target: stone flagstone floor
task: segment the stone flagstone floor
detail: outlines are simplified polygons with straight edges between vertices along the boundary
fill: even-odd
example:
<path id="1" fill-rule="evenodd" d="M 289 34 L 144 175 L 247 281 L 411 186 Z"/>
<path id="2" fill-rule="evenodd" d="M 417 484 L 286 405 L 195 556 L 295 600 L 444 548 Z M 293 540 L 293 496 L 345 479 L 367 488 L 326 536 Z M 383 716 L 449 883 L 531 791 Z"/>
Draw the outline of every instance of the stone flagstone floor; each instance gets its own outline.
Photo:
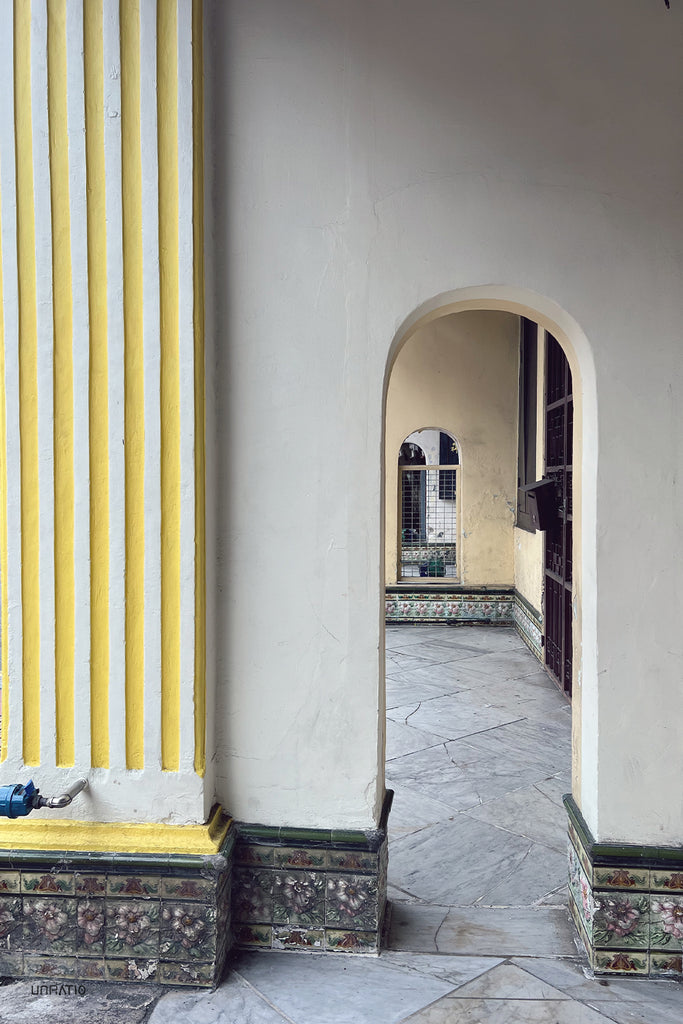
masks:
<path id="1" fill-rule="evenodd" d="M 514 631 L 503 627 L 392 626 L 387 628 L 387 785 L 396 791 L 390 823 L 390 898 L 393 903 L 387 949 L 377 958 L 351 954 L 247 953 L 236 958 L 223 984 L 214 993 L 91 985 L 83 1000 L 32 997 L 29 982 L 0 986 L 0 1024 L 61 1024 L 66 1020 L 81 1024 L 365 1024 L 682 1024 L 683 986 L 676 982 L 618 978 L 598 981 L 587 976 L 566 909 L 566 819 L 560 796 L 570 788 L 570 707 Z"/>

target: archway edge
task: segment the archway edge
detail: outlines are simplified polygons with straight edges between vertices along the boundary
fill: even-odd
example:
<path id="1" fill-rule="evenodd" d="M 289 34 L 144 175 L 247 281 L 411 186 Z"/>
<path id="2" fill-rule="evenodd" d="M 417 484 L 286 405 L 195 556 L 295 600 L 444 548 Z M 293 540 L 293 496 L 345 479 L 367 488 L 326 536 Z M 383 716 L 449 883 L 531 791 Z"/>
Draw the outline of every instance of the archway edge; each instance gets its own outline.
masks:
<path id="1" fill-rule="evenodd" d="M 396 330 L 389 349 L 383 387 L 383 434 L 385 427 L 387 387 L 395 360 L 402 347 L 416 331 L 436 319 L 466 311 L 491 310 L 525 316 L 539 324 L 556 338 L 568 358 L 574 383 L 575 429 L 574 448 L 578 472 L 574 473 L 575 509 L 574 545 L 579 547 L 579 558 L 575 560 L 573 609 L 575 630 L 573 694 L 574 698 L 572 746 L 572 793 L 594 835 L 599 834 L 597 773 L 598 763 L 597 522 L 598 423 L 597 392 L 593 351 L 586 335 L 576 319 L 554 300 L 526 288 L 506 285 L 479 285 L 443 292 L 424 301 L 407 316 Z"/>

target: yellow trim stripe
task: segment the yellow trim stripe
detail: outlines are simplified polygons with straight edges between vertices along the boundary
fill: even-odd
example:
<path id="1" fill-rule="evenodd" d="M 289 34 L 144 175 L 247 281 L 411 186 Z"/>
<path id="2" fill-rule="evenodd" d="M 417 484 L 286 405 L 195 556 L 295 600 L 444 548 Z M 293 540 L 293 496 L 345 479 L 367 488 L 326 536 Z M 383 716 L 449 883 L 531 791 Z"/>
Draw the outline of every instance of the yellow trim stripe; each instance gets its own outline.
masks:
<path id="1" fill-rule="evenodd" d="M 161 761 L 163 770 L 178 771 L 180 756 L 180 407 L 179 314 L 178 304 L 179 280 L 178 117 L 177 0 L 159 0 L 157 11 L 157 63 L 159 198 L 160 337 L 161 479 Z"/>
<path id="2" fill-rule="evenodd" d="M 125 606 L 125 701 L 126 764 L 129 769 L 141 769 L 144 765 L 144 412 L 143 306 L 142 217 L 142 177 L 140 131 L 140 21 L 139 0 L 120 0 L 121 30 L 122 175 L 124 336 L 125 532 Z"/>
<path id="3" fill-rule="evenodd" d="M 218 853 L 232 822 L 218 805 L 207 824 L 182 826 L 132 823 L 100 823 L 66 820 L 41 820 L 37 816 L 28 819 L 0 820 L 0 848 L 44 850 L 166 854 L 211 855 Z"/>
<path id="4" fill-rule="evenodd" d="M 31 90 L 31 8 L 29 3 L 17 3 L 14 9 L 14 67 L 17 205 L 17 253 L 18 275 L 20 429 L 21 469 L 21 517 L 22 642 L 23 760 L 28 765 L 40 764 L 40 653 L 38 417 L 37 400 L 37 317 Z"/>
<path id="5" fill-rule="evenodd" d="M 73 334 L 72 277 L 70 241 L 69 173 L 67 109 L 66 0 L 48 0 L 47 10 L 48 108 L 51 188 L 54 342 L 54 524 L 55 566 L 55 665 L 56 763 L 61 766 L 74 765 L 74 652 L 75 630 L 74 514 Z"/>
<path id="6" fill-rule="evenodd" d="M 0 670 L 2 686 L 0 737 L 0 762 L 6 759 L 8 751 L 9 695 L 8 627 L 9 623 L 7 583 L 8 563 L 8 523 L 7 456 L 6 401 L 4 311 L 2 235 L 0 231 L 0 655 L 1 659 Z M 2 197 L 0 191 L 0 226 L 2 223 Z"/>
<path id="7" fill-rule="evenodd" d="M 84 58 L 87 201 L 87 229 L 90 375 L 89 382 L 91 622 L 91 658 L 90 681 L 91 705 L 91 755 L 93 767 L 109 767 L 109 504 L 107 282 L 106 209 L 103 92 L 103 0 L 89 0 L 84 5 Z"/>
<path id="8" fill-rule="evenodd" d="M 193 65 L 193 228 L 195 419 L 195 638 L 194 719 L 195 744 L 194 769 L 200 775 L 204 776 L 206 755 L 206 557 L 205 534 L 205 353 L 204 330 L 204 180 L 203 71 L 203 0 L 193 0 L 192 21 Z"/>

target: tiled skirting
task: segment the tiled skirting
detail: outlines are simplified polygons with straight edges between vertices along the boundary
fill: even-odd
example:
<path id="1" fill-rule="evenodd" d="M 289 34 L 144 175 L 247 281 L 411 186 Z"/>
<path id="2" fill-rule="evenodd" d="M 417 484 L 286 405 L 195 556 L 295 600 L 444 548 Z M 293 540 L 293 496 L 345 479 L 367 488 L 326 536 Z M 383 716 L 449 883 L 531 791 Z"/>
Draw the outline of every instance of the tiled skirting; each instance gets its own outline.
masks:
<path id="1" fill-rule="evenodd" d="M 601 974 L 640 975 L 681 977 L 683 945 L 683 848 L 662 848 L 596 843 L 572 798 L 567 795 L 565 804 L 569 817 L 569 869 L 570 909 L 594 972 Z"/>
<path id="2" fill-rule="evenodd" d="M 418 589 L 409 589 L 405 586 L 390 586 L 386 588 L 385 603 L 386 620 L 387 624 L 450 623 L 484 623 L 514 625 L 522 638 L 539 660 L 543 662 L 542 633 L 542 619 L 538 612 L 514 588 L 467 588 L 455 585 L 441 587 L 435 585 Z"/>
<path id="3" fill-rule="evenodd" d="M 393 793 L 387 792 L 380 828 L 372 832 L 282 828 L 240 825 L 235 852 L 233 899 L 236 944 L 243 947 L 282 950 L 378 953 L 386 903 L 387 869 L 387 822 Z"/>
<path id="4" fill-rule="evenodd" d="M 436 585 L 408 590 L 405 586 L 387 587 L 385 601 L 386 623 L 463 622 L 478 622 L 511 624 L 513 620 L 514 589 L 510 588 L 467 588 L 455 585 L 442 587 Z"/>
<path id="5" fill-rule="evenodd" d="M 544 659 L 542 625 L 541 615 L 515 590 L 513 608 L 513 620 L 518 632 L 533 654 L 543 663 Z"/>
<path id="6" fill-rule="evenodd" d="M 230 916 L 231 870 L 234 829 L 230 829 L 218 855 L 208 856 L 0 851 L 0 976 L 54 979 L 141 982 L 169 985 L 213 986 L 219 982 L 230 946 L 231 923 Z"/>

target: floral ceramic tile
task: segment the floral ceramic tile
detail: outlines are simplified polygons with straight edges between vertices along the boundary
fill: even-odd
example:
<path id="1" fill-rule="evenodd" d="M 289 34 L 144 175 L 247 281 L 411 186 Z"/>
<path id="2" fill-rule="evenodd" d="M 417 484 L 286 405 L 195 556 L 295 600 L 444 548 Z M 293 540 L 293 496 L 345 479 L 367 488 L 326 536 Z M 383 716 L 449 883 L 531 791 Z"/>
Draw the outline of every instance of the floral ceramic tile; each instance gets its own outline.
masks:
<path id="1" fill-rule="evenodd" d="M 235 929 L 235 941 L 237 945 L 244 946 L 254 946 L 270 948 L 272 945 L 272 928 L 269 926 L 263 926 L 247 924 L 238 924 Z"/>
<path id="2" fill-rule="evenodd" d="M 323 872 L 299 871 L 275 872 L 273 876 L 273 922 L 278 923 L 310 927 L 323 926 L 325 919 L 325 876 Z"/>
<path id="3" fill-rule="evenodd" d="M 74 875 L 75 883 L 75 892 L 77 896 L 92 898 L 93 897 L 103 897 L 106 892 L 106 876 L 102 874 L 77 873 Z"/>
<path id="4" fill-rule="evenodd" d="M 162 878 L 161 883 L 161 897 L 183 900 L 209 900 L 213 898 L 216 892 L 215 882 L 200 878 Z"/>
<path id="5" fill-rule="evenodd" d="M 274 849 L 274 863 L 277 868 L 292 868 L 299 869 L 320 870 L 326 868 L 326 852 L 321 849 L 287 848 Z"/>
<path id="6" fill-rule="evenodd" d="M 25 955 L 24 960 L 25 976 L 33 978 L 49 978 L 76 979 L 77 960 L 72 957 L 46 956 L 35 956 Z"/>
<path id="7" fill-rule="evenodd" d="M 20 892 L 21 886 L 20 871 L 10 871 L 8 872 L 0 872 L 0 895 L 8 895 Z"/>
<path id="8" fill-rule="evenodd" d="M 158 956 L 159 944 L 159 904 L 152 901 L 143 901 L 123 900 L 119 902 L 113 900 L 106 903 L 106 952 L 108 956 L 147 957 Z"/>
<path id="9" fill-rule="evenodd" d="M 594 892 L 595 908 L 593 919 L 593 944 L 598 948 L 611 947 L 648 949 L 649 939 L 650 913 L 649 896 L 635 893 L 615 892 Z"/>
<path id="10" fill-rule="evenodd" d="M 250 844 L 238 842 L 235 848 L 235 863 L 240 864 L 258 866 L 272 866 L 274 862 L 274 851 L 273 847 L 263 846 L 256 844 Z"/>
<path id="11" fill-rule="evenodd" d="M 32 872 L 22 872 L 21 881 L 21 888 L 24 893 L 35 895 L 51 894 L 58 895 L 72 895 L 75 891 L 74 875 L 51 872 L 36 873 Z"/>
<path id="12" fill-rule="evenodd" d="M 79 900 L 77 904 L 77 940 L 76 947 L 79 955 L 96 956 L 101 956 L 104 952 L 105 924 L 106 917 L 105 912 L 105 902 L 101 898 L 91 900 Z"/>
<path id="13" fill-rule="evenodd" d="M 638 952 L 624 951 L 605 951 L 599 950 L 595 952 L 593 962 L 594 970 L 599 973 L 636 974 L 647 974 L 649 966 L 647 954 Z"/>
<path id="14" fill-rule="evenodd" d="M 683 893 L 683 871 L 671 871 L 656 869 L 650 870 L 650 889 L 653 891 L 659 891 L 675 893 Z"/>
<path id="15" fill-rule="evenodd" d="M 106 973 L 105 963 L 104 959 L 86 958 L 79 957 L 76 962 L 76 976 L 78 979 L 95 981 L 105 981 L 107 976 Z"/>
<path id="16" fill-rule="evenodd" d="M 640 869 L 620 867 L 604 867 L 594 866 L 593 871 L 593 885 L 598 888 L 610 888 L 630 890 L 648 890 L 649 884 L 649 871 L 645 869 Z"/>
<path id="17" fill-rule="evenodd" d="M 0 948 L 0 977 L 4 978 L 15 977 L 21 977 L 24 973 L 24 958 L 22 953 L 9 953 Z"/>
<path id="18" fill-rule="evenodd" d="M 21 947 L 23 915 L 22 902 L 21 898 L 16 896 L 0 896 L 0 945 L 6 952 Z"/>
<path id="19" fill-rule="evenodd" d="M 265 870 L 252 870 L 245 868 L 235 870 L 233 892 L 233 913 L 237 921 L 248 923 L 271 923 L 273 918 L 273 872 Z"/>
<path id="20" fill-rule="evenodd" d="M 280 950 L 290 949 L 297 950 L 322 950 L 324 946 L 324 929 L 307 929 L 295 927 L 273 928 L 273 948 Z"/>
<path id="21" fill-rule="evenodd" d="M 192 959 L 210 960 L 214 958 L 216 945 L 216 908 L 200 903 L 164 903 L 161 910 L 160 921 L 160 954 L 165 959 L 179 960 Z"/>
<path id="22" fill-rule="evenodd" d="M 161 880 L 158 876 L 120 875 L 107 875 L 107 895 L 123 898 L 133 898 L 142 899 L 159 895 L 161 886 Z"/>
<path id="23" fill-rule="evenodd" d="M 24 925 L 23 930 L 23 943 L 25 952 L 74 953 L 76 948 L 76 934 L 77 902 L 74 898 L 54 897 L 24 897 L 23 902 Z"/>
<path id="24" fill-rule="evenodd" d="M 378 951 L 378 938 L 376 932 L 368 931 L 350 931 L 327 929 L 325 935 L 327 950 L 341 952 L 368 952 L 373 953 Z"/>
<path id="25" fill-rule="evenodd" d="M 680 952 L 683 948 L 683 895 L 653 894 L 651 898 L 650 941 L 650 949 L 655 950 L 661 949 L 673 952 Z"/>
<path id="26" fill-rule="evenodd" d="M 356 930 L 373 930 L 377 928 L 378 918 L 378 895 L 376 879 L 370 876 L 356 875 L 330 874 L 327 879 L 326 926 L 345 928 Z"/>
<path id="27" fill-rule="evenodd" d="M 650 975 L 679 976 L 683 973 L 683 956 L 680 954 L 660 953 L 652 953 L 650 956 Z"/>
<path id="28" fill-rule="evenodd" d="M 335 871 L 376 872 L 378 867 L 378 855 L 374 853 L 362 852 L 333 850 L 329 852 L 328 856 L 330 868 Z"/>
<path id="29" fill-rule="evenodd" d="M 217 972 L 214 964 L 186 963 L 161 963 L 158 967 L 157 977 L 153 980 L 163 984 L 212 987 L 216 978 Z"/>
<path id="30" fill-rule="evenodd" d="M 105 959 L 105 969 L 108 981 L 153 982 L 157 981 L 158 959 L 129 958 L 125 959 Z"/>

